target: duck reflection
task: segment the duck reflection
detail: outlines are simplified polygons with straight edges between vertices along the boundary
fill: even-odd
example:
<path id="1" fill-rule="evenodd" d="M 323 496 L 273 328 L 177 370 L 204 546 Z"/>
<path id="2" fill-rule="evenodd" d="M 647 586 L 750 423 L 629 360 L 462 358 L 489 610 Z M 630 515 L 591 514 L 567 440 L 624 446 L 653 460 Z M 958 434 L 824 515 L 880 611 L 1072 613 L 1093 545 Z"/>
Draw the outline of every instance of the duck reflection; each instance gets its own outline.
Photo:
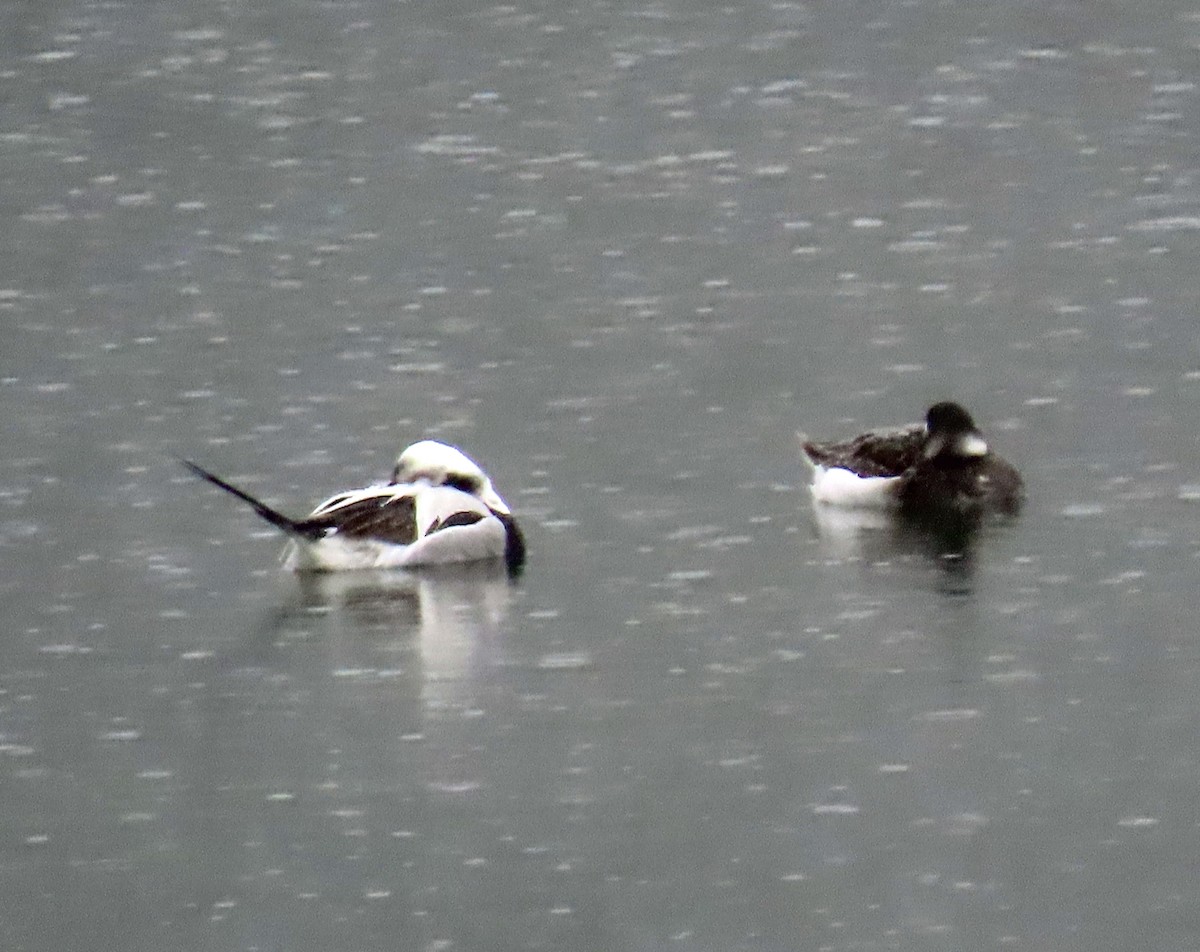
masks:
<path id="1" fill-rule="evenodd" d="M 400 679 L 410 683 L 417 679 L 423 703 L 435 706 L 469 703 L 470 683 L 497 660 L 516 585 L 503 566 L 464 565 L 422 569 L 419 573 L 393 570 L 306 574 L 299 576 L 290 596 L 264 625 L 266 639 L 276 645 L 294 638 L 318 639 L 325 644 L 323 655 L 341 677 L 361 676 L 365 680 Z"/>
<path id="2" fill-rule="evenodd" d="M 430 790 L 479 783 L 474 752 L 478 712 L 486 709 L 516 590 L 503 569 L 481 572 L 482 566 L 460 566 L 444 571 L 343 573 L 280 578 L 273 611 L 201 676 L 202 661 L 192 661 L 179 709 L 198 726 L 196 741 L 179 769 L 185 846 L 193 852 L 193 867 L 214 884 L 233 882 L 245 867 L 247 843 L 253 842 L 261 861 L 302 876 L 323 876 L 346 860 L 348 828 L 379 835 L 381 830 L 409 829 L 414 803 L 423 803 Z M 363 846 L 355 857 L 385 852 Z"/>
<path id="3" fill-rule="evenodd" d="M 836 560 L 875 562 L 919 559 L 937 567 L 940 574 L 939 588 L 949 594 L 966 594 L 970 592 L 978 542 L 988 525 L 999 520 L 972 514 L 939 514 L 937 518 L 906 518 L 889 511 L 873 509 L 851 509 L 817 502 L 812 508 L 822 550 L 827 557 Z"/>

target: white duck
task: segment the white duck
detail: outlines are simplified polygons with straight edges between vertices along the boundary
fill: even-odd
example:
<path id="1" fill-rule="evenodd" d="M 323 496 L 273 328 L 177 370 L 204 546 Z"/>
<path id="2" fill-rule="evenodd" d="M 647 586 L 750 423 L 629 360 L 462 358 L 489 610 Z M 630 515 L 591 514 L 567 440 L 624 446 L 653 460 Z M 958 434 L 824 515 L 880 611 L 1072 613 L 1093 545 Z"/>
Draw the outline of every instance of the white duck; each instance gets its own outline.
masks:
<path id="1" fill-rule="evenodd" d="M 510 510 L 482 469 L 459 449 L 437 441 L 423 440 L 409 446 L 399 454 L 390 482 L 336 494 L 316 507 L 305 519 L 290 518 L 189 460 L 180 461 L 193 473 L 249 504 L 262 519 L 286 533 L 290 541 L 284 557 L 287 566 L 297 571 L 328 571 L 412 567 L 502 559 L 511 573 L 521 570 L 526 554 L 524 538 Z"/>

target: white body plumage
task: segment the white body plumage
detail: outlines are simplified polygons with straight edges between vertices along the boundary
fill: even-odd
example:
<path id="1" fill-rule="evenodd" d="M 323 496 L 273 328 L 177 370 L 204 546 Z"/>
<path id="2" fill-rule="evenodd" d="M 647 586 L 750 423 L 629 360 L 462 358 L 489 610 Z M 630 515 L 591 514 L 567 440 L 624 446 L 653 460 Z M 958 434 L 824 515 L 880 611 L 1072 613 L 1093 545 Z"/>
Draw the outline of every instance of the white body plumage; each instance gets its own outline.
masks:
<path id="1" fill-rule="evenodd" d="M 896 492 L 900 480 L 899 476 L 863 476 L 845 468 L 814 465 L 811 486 L 811 492 L 815 501 L 822 504 L 847 508 L 888 509 L 896 507 L 899 502 Z"/>
<path id="2" fill-rule="evenodd" d="M 284 551 L 283 560 L 286 567 L 298 571 L 337 571 L 367 569 L 385 569 L 472 562 L 504 558 L 507 532 L 501 520 L 475 497 L 449 487 L 424 484 L 388 484 L 339 495 L 317 507 L 309 518 L 320 516 L 336 517 L 339 510 L 375 504 L 382 510 L 406 506 L 411 499 L 415 536 L 411 542 L 399 542 L 385 534 L 357 535 L 333 529 L 325 536 L 312 540 L 294 536 Z M 446 520 L 464 513 L 478 515 L 478 520 L 468 524 L 444 526 Z"/>
<path id="3" fill-rule="evenodd" d="M 390 482 L 337 494 L 320 504 L 305 519 L 292 519 L 190 461 L 182 461 L 194 473 L 250 505 L 259 516 L 290 536 L 284 555 L 285 565 L 297 571 L 332 571 L 397 568 L 502 560 L 513 573 L 523 565 L 525 554 L 524 538 L 508 507 L 481 468 L 457 448 L 428 439 L 409 446 L 398 457 Z"/>

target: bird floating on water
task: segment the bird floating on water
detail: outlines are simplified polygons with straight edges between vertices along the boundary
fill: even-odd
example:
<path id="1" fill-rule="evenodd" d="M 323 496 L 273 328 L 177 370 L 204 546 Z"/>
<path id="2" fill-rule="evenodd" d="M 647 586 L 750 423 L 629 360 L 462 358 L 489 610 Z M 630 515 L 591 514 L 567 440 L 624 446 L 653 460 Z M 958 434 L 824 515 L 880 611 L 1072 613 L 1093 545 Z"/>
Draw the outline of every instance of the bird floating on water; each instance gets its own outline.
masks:
<path id="1" fill-rule="evenodd" d="M 806 458 L 813 467 L 812 494 L 817 502 L 833 506 L 864 508 L 894 508 L 911 515 L 945 513 L 1016 512 L 1023 496 L 1023 482 L 1015 467 L 992 452 L 967 410 L 955 402 L 940 402 L 929 408 L 923 424 L 863 434 L 846 442 L 802 442 Z"/>
<path id="2" fill-rule="evenodd" d="M 525 540 L 508 506 L 496 491 L 486 473 L 459 449 L 438 441 L 422 440 L 401 451 L 389 482 L 338 493 L 321 503 L 306 518 L 292 519 L 188 459 L 180 461 L 193 473 L 248 504 L 263 519 L 290 537 L 284 563 L 298 572 L 417 567 L 502 559 L 511 573 L 519 571 L 525 561 Z"/>

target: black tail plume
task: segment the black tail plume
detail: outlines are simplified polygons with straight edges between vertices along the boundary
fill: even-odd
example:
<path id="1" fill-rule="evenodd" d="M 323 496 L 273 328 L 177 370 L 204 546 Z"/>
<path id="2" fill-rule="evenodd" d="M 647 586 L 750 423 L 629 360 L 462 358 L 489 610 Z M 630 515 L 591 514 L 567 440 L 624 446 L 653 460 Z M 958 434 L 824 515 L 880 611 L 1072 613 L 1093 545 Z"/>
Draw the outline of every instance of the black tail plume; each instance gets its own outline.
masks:
<path id="1" fill-rule="evenodd" d="M 307 523 L 294 520 L 273 509 L 244 491 L 229 483 L 190 460 L 180 458 L 179 462 L 194 474 L 245 502 L 265 521 L 294 537 L 312 540 L 320 538 L 324 531 Z"/>

